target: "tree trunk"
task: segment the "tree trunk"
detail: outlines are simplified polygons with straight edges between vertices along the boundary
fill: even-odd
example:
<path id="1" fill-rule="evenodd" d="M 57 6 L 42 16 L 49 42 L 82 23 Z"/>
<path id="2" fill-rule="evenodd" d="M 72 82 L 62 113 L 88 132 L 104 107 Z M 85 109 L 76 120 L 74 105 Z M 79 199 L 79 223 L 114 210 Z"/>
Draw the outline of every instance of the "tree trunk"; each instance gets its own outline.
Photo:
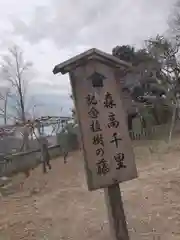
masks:
<path id="1" fill-rule="evenodd" d="M 153 116 L 155 120 L 157 125 L 160 125 L 160 123 L 157 110 L 156 107 L 153 107 L 152 110 Z"/>
<path id="2" fill-rule="evenodd" d="M 4 103 L 4 125 L 8 124 L 7 123 L 7 104 L 8 96 L 5 96 Z"/>
<path id="3" fill-rule="evenodd" d="M 171 143 L 172 138 L 172 134 L 175 124 L 176 117 L 177 107 L 177 103 L 175 103 L 173 109 L 173 111 L 171 123 L 169 135 L 169 139 L 168 143 Z"/>
<path id="4" fill-rule="evenodd" d="M 29 134 L 27 129 L 26 128 L 24 135 L 24 149 L 26 152 L 29 148 Z"/>
<path id="5" fill-rule="evenodd" d="M 132 131 L 132 116 L 128 115 L 127 119 L 128 125 L 128 130 L 131 131 Z"/>
<path id="6" fill-rule="evenodd" d="M 20 85 L 19 88 L 20 103 L 21 113 L 21 119 L 25 126 L 24 134 L 23 139 L 24 143 L 23 144 L 24 147 L 23 148 L 24 151 L 27 151 L 29 148 L 29 133 L 28 129 L 29 130 L 27 126 L 26 125 L 26 120 L 25 109 L 24 105 L 23 96 L 21 88 L 21 81 L 19 80 Z"/>

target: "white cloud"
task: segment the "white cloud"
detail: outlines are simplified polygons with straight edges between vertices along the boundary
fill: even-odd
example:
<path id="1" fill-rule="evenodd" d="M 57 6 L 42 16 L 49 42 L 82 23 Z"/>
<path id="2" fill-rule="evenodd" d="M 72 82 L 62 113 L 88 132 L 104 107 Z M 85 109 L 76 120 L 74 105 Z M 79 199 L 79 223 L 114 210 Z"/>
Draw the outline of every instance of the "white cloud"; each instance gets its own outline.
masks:
<path id="1" fill-rule="evenodd" d="M 0 41 L 1 53 L 6 50 L 9 45 L 13 44 L 13 42 L 17 43 L 24 49 L 26 58 L 32 60 L 37 71 L 37 74 L 29 88 L 31 94 L 39 95 L 43 94 L 47 96 L 57 95 L 66 96 L 66 100 L 71 90 L 68 75 L 64 76 L 54 76 L 51 71 L 55 65 L 91 47 L 97 47 L 103 50 L 110 52 L 115 45 L 126 44 L 141 45 L 143 40 L 159 33 L 163 33 L 167 28 L 166 22 L 172 6 L 175 0 L 161 0 L 157 1 L 153 0 L 149 1 L 145 0 L 114 0 L 110 1 L 98 0 L 87 1 L 83 0 L 29 0 L 23 1 L 8 0 L 4 1 L 0 1 Z"/>
<path id="2" fill-rule="evenodd" d="M 158 2 L 154 0 L 149 1 L 145 0 L 120 0 L 105 1 L 103 0 L 93 1 L 75 0 L 52 0 L 50 6 L 38 8 L 39 11 L 34 11 L 34 18 L 27 24 L 20 22 L 16 22 L 16 33 L 23 34 L 25 39 L 27 39 L 32 42 L 39 41 L 44 38 L 48 38 L 53 40 L 59 48 L 67 47 L 72 49 L 73 48 L 80 45 L 91 45 L 100 47 L 106 50 L 113 47 L 116 44 L 128 43 L 132 44 L 137 43 L 150 36 L 159 32 L 163 32 L 167 26 L 166 21 L 170 11 L 170 8 L 173 4 L 174 0 L 159 0 Z M 46 14 L 39 15 L 41 8 Z"/>

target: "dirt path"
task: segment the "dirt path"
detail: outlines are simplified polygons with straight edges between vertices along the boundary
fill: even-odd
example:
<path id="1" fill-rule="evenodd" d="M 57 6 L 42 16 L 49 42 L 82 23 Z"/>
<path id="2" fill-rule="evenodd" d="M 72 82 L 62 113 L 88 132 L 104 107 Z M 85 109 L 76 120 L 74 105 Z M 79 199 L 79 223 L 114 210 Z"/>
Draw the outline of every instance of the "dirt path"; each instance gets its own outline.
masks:
<path id="1" fill-rule="evenodd" d="M 17 240 L 21 239 L 28 240 L 35 240 L 47 239 L 51 240 L 68 239 L 82 239 L 103 240 L 110 239 L 106 211 L 104 204 L 104 195 L 102 190 L 91 192 L 87 191 L 82 158 L 81 153 L 74 153 L 69 159 L 68 163 L 65 166 L 62 159 L 58 159 L 52 162 L 53 167 L 52 171 L 45 175 L 42 175 L 41 168 L 36 169 L 29 178 L 24 182 L 24 191 L 11 195 L 0 200 L 0 240 Z M 132 240 L 160 240 L 171 240 L 180 239 L 180 189 L 179 162 L 180 151 L 176 150 L 166 151 L 164 153 L 150 152 L 148 147 L 135 148 L 139 175 L 139 179 L 122 184 L 121 187 L 130 235 Z M 19 181 L 20 177 L 13 181 Z"/>

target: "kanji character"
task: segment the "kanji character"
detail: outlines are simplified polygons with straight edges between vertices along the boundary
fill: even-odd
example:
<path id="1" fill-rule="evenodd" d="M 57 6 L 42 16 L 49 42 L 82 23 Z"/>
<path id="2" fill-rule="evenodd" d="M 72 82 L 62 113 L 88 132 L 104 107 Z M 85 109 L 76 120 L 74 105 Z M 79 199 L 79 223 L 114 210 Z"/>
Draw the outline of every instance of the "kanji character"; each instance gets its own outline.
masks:
<path id="1" fill-rule="evenodd" d="M 94 95 L 87 94 L 89 95 L 86 97 L 86 98 L 88 106 L 95 105 L 97 105 L 97 101 Z"/>
<path id="2" fill-rule="evenodd" d="M 94 107 L 92 107 L 88 113 L 88 115 L 92 118 L 97 118 L 99 114 L 99 111 Z"/>
<path id="3" fill-rule="evenodd" d="M 92 124 L 90 126 L 90 130 L 91 128 L 92 132 L 97 132 L 102 131 L 101 126 L 100 128 L 100 124 L 98 120 L 92 120 Z"/>
<path id="4" fill-rule="evenodd" d="M 102 157 L 104 154 L 104 149 L 102 148 L 98 148 L 96 151 L 96 155 Z"/>
<path id="5" fill-rule="evenodd" d="M 103 135 L 101 134 L 96 134 L 93 138 L 93 144 L 95 145 L 102 144 L 100 145 L 104 146 Z"/>
<path id="6" fill-rule="evenodd" d="M 109 119 L 108 127 L 111 128 L 112 127 L 113 128 L 117 128 L 119 125 L 119 120 L 118 122 L 115 118 L 115 114 L 112 112 L 110 112 L 108 117 Z"/>
<path id="7" fill-rule="evenodd" d="M 115 105 L 114 101 L 112 97 L 112 94 L 108 92 L 107 92 L 105 96 L 104 107 L 107 108 L 111 108 L 116 107 L 116 103 Z"/>
<path id="8" fill-rule="evenodd" d="M 109 142 L 114 143 L 115 143 L 116 147 L 117 149 L 118 147 L 118 145 L 119 141 L 123 140 L 119 137 L 118 138 L 118 134 L 115 132 L 114 134 L 113 132 L 112 140 Z"/>
<path id="9" fill-rule="evenodd" d="M 125 158 L 124 153 L 118 153 L 114 156 L 115 162 L 116 160 L 117 165 L 116 169 L 118 170 L 122 168 L 126 168 L 126 165 L 124 163 L 124 156 Z"/>
<path id="10" fill-rule="evenodd" d="M 97 174 L 100 175 L 105 175 L 110 171 L 108 162 L 104 159 L 99 160 L 96 164 L 97 170 Z"/>

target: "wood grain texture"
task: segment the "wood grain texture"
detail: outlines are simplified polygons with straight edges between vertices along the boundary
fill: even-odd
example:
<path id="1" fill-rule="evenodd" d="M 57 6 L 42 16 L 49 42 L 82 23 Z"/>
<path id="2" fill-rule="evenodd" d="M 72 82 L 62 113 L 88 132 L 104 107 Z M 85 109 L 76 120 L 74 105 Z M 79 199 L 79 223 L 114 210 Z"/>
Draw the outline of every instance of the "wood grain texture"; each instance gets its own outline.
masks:
<path id="1" fill-rule="evenodd" d="M 87 176 L 88 188 L 91 190 L 107 187 L 115 183 L 119 183 L 125 181 L 130 180 L 137 177 L 137 172 L 131 142 L 129 136 L 125 118 L 125 115 L 121 100 L 119 91 L 120 87 L 118 82 L 115 77 L 113 68 L 102 63 L 96 60 L 91 60 L 85 65 L 79 67 L 72 71 L 70 75 L 71 77 L 71 82 L 77 113 L 81 134 L 81 138 L 83 146 L 85 164 L 85 168 Z M 92 132 L 90 128 L 92 121 L 88 114 L 92 106 L 87 106 L 87 94 L 94 95 L 98 103 L 94 106 L 99 113 L 98 119 L 102 132 L 104 144 L 103 148 L 104 150 L 104 158 L 108 163 L 110 167 L 110 171 L 106 174 L 102 176 L 97 174 L 97 167 L 96 163 L 100 160 L 95 153 L 100 146 L 96 145 L 93 145 L 93 138 L 96 134 Z M 105 76 L 104 83 L 102 88 L 93 88 L 92 81 L 88 80 L 88 79 L 95 71 Z M 108 91 L 111 95 L 112 93 L 113 100 L 117 107 L 108 109 L 104 107 L 104 99 Z M 126 168 L 117 169 L 117 163 L 113 157 L 120 153 L 124 153 L 124 163 Z M 119 125 L 116 129 L 108 127 L 108 120 L 110 112 L 114 114 L 116 119 L 119 123 Z M 119 143 L 118 147 L 111 143 L 112 138 L 114 133 L 117 133 L 117 136 L 122 139 Z"/>
<path id="2" fill-rule="evenodd" d="M 107 204 L 109 222 L 111 234 L 114 240 L 129 240 L 129 238 L 126 221 L 124 212 L 122 199 L 121 197 L 120 188 L 118 184 L 116 184 L 104 189 L 105 194 L 106 206 Z"/>

